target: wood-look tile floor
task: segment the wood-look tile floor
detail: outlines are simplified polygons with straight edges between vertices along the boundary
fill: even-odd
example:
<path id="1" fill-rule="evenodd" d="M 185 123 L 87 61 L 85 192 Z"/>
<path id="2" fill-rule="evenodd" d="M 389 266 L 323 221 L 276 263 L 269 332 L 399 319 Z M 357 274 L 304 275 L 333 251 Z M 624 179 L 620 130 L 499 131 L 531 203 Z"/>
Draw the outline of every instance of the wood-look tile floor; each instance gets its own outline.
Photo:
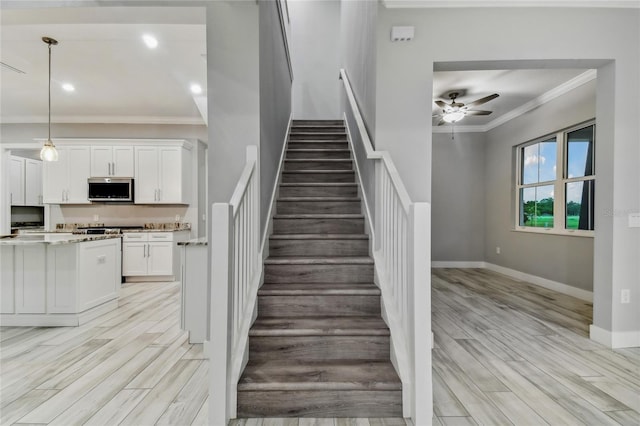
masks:
<path id="1" fill-rule="evenodd" d="M 591 321 L 591 306 L 579 300 L 547 290 L 517 282 L 486 270 L 436 269 L 433 275 L 433 323 L 436 345 L 434 352 L 434 425 L 486 424 L 559 425 L 640 425 L 640 349 L 610 350 L 589 340 L 586 332 Z M 177 283 L 136 283 L 123 285 L 119 308 L 82 326 L 73 328 L 30 328 L 4 327 L 0 329 L 0 424 L 114 425 L 119 424 L 142 425 L 164 424 L 183 425 L 207 425 L 207 364 L 200 345 L 189 344 L 185 333 L 179 330 L 179 287 Z M 231 421 L 231 425 L 278 426 L 392 426 L 408 424 L 402 419 L 295 419 L 243 419 Z"/>

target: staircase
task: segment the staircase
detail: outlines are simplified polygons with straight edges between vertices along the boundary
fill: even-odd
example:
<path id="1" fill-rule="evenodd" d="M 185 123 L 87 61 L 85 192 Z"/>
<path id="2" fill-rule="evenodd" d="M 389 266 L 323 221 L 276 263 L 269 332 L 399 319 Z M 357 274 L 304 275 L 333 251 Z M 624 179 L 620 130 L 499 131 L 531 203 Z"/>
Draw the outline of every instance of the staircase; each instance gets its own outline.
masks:
<path id="1" fill-rule="evenodd" d="M 390 332 L 381 317 L 380 292 L 373 282 L 374 264 L 368 253 L 368 237 L 364 232 L 364 221 L 343 121 L 295 120 L 291 129 L 270 241 L 269 258 L 265 260 L 264 283 L 258 294 L 258 316 L 249 334 L 249 361 L 238 384 L 237 417 L 402 417 L 402 398 L 401 383 L 390 361 Z"/>

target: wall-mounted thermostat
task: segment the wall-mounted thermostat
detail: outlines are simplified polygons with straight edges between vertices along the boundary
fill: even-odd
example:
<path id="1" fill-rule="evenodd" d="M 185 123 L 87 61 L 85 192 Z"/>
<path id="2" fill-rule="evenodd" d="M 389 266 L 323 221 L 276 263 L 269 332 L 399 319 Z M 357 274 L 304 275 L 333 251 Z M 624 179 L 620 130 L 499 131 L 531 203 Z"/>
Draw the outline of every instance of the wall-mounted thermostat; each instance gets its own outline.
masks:
<path id="1" fill-rule="evenodd" d="M 414 32 L 415 28 L 412 26 L 394 26 L 391 30 L 391 41 L 395 42 L 398 41 L 411 41 L 414 37 Z"/>

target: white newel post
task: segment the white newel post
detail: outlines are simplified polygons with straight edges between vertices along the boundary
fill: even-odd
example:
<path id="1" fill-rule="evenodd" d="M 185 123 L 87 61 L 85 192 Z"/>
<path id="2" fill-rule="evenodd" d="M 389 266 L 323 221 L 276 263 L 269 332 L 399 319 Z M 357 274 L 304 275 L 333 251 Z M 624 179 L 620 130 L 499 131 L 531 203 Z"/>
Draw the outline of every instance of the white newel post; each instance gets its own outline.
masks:
<path id="1" fill-rule="evenodd" d="M 413 293 L 412 304 L 413 324 L 412 331 L 413 350 L 411 355 L 414 373 L 413 406 L 414 412 L 412 416 L 416 426 L 431 425 L 433 407 L 432 400 L 432 389 L 431 350 L 432 346 L 431 321 L 431 290 L 430 261 L 431 257 L 430 216 L 430 203 L 413 203 L 410 210 L 410 222 L 413 226 L 411 234 L 411 258 L 413 262 L 411 273 Z"/>
<path id="2" fill-rule="evenodd" d="M 230 286 L 232 285 L 231 256 L 233 249 L 232 229 L 233 209 L 231 205 L 226 203 L 214 203 L 212 209 L 212 237 L 209 242 L 212 246 L 211 275 L 210 326 L 211 333 L 209 374 L 210 378 L 209 401 L 209 423 L 213 425 L 226 425 L 230 417 L 229 373 L 231 344 L 232 335 L 227 331 L 231 320 L 232 309 L 229 295 L 232 290 Z"/>

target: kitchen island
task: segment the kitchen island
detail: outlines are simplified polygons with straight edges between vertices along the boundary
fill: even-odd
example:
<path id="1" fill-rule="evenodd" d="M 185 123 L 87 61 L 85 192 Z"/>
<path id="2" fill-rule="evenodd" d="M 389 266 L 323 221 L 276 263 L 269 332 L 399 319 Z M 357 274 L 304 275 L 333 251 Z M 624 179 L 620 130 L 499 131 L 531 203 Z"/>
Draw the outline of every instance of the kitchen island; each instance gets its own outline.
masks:
<path id="1" fill-rule="evenodd" d="M 105 313 L 117 308 L 121 281 L 121 235 L 79 235 L 52 233 L 31 235 L 6 236 L 0 237 L 0 326 L 77 326 Z"/>

